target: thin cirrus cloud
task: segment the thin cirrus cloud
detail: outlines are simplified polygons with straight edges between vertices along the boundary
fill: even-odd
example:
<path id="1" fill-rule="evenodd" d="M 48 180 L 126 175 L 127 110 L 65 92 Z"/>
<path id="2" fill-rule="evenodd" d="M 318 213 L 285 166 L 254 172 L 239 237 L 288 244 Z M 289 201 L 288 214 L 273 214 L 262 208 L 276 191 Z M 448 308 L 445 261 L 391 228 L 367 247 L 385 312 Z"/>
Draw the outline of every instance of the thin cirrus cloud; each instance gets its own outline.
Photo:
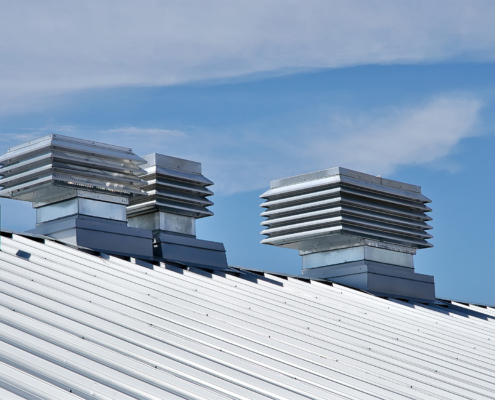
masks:
<path id="1" fill-rule="evenodd" d="M 237 174 L 234 162 L 230 162 L 229 168 L 223 168 L 219 162 L 216 171 L 226 185 L 220 185 L 220 189 L 229 193 L 266 187 L 270 180 L 336 166 L 340 166 L 376 174 L 392 174 L 398 167 L 408 165 L 426 165 L 443 160 L 456 149 L 460 141 L 476 134 L 482 102 L 479 98 L 449 95 L 431 99 L 425 104 L 405 109 L 392 109 L 378 117 L 371 115 L 363 115 L 351 118 L 343 115 L 333 115 L 318 127 L 311 127 L 310 131 L 300 130 L 290 137 L 282 138 L 260 153 L 260 157 L 253 161 L 250 154 L 245 154 L 243 158 L 248 169 L 239 166 Z M 256 146 L 261 146 L 257 140 Z"/>
<path id="2" fill-rule="evenodd" d="M 130 126 L 126 126 L 128 127 L 123 127 L 104 131 L 102 134 L 108 136 L 118 136 L 122 135 L 127 138 L 132 139 L 141 139 L 145 137 L 151 140 L 156 141 L 154 140 L 162 141 L 167 139 L 176 137 L 179 138 L 183 138 L 187 136 L 184 132 L 178 130 L 174 130 L 155 128 L 141 128 Z"/>
<path id="3" fill-rule="evenodd" d="M 443 159 L 454 151 L 461 140 L 475 135 L 481 109 L 483 104 L 481 100 L 472 96 L 444 95 L 430 99 L 426 103 L 413 107 L 381 111 L 379 118 L 371 114 L 350 117 L 345 115 L 331 114 L 328 119 L 308 128 L 297 128 L 289 133 L 281 134 L 267 133 L 262 129 L 245 133 L 194 131 L 185 133 L 163 129 L 144 129 L 129 127 L 106 131 L 105 135 L 125 132 L 125 143 L 132 146 L 139 155 L 155 151 L 202 162 L 205 174 L 215 182 L 215 192 L 229 194 L 257 190 L 267 186 L 270 180 L 336 166 L 340 166 L 377 174 L 391 174 L 399 167 L 405 165 L 426 165 Z M 153 143 L 153 148 L 149 147 L 149 143 Z M 153 140 L 146 139 L 153 135 Z"/>
<path id="4" fill-rule="evenodd" d="M 0 110 L 4 114 L 48 106 L 49 98 L 76 90 L 124 86 L 155 86 L 213 79 L 227 79 L 251 74 L 319 68 L 335 68 L 355 65 L 434 62 L 456 58 L 466 60 L 493 60 L 495 56 L 495 34 L 492 26 L 495 15 L 495 2 L 473 0 L 466 2 L 372 0 L 368 1 L 212 1 L 206 2 L 120 1 L 117 8 L 115 1 L 75 2 L 20 0 L 13 2 L 3 2 L 0 17 Z"/>
<path id="5" fill-rule="evenodd" d="M 336 140 L 321 138 L 310 146 L 310 151 L 318 160 L 323 160 L 328 157 L 339 164 L 366 171 L 375 171 L 379 174 L 389 174 L 402 165 L 417 165 L 431 163 L 450 154 L 463 139 L 477 134 L 476 126 L 479 120 L 479 113 L 483 104 L 481 100 L 473 97 L 447 96 L 442 96 L 430 100 L 427 104 L 406 110 L 402 109 L 390 111 L 389 115 L 374 120 L 364 117 L 342 123 L 342 119 L 338 119 L 333 129 L 338 128 L 346 133 Z"/>

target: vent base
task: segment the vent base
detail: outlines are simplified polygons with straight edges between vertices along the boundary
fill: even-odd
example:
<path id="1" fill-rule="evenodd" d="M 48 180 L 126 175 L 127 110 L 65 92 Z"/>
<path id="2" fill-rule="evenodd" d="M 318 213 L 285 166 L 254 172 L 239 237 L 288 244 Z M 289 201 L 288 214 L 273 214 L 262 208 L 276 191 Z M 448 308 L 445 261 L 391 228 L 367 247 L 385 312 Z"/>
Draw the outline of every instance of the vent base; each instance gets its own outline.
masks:
<path id="1" fill-rule="evenodd" d="M 414 249 L 410 248 L 398 248 L 398 250 L 404 249 L 404 251 L 394 251 L 386 248 L 378 247 L 379 243 L 375 247 L 371 241 L 370 245 L 365 245 L 339 248 L 328 251 L 314 252 L 310 253 L 304 252 L 300 252 L 303 262 L 303 269 L 318 268 L 324 266 L 329 266 L 358 261 L 370 261 L 393 265 L 406 268 L 413 269 L 414 265 L 413 259 Z"/>
<path id="2" fill-rule="evenodd" d="M 174 234 L 158 230 L 153 232 L 154 242 L 153 249 L 155 257 L 162 258 L 169 261 L 176 262 L 188 265 L 199 265 L 217 267 L 228 267 L 225 249 L 222 243 L 200 240 L 190 236 Z"/>
<path id="3" fill-rule="evenodd" d="M 113 254 L 111 253 L 126 254 L 135 257 L 153 257 L 152 236 L 152 231 L 128 227 L 126 222 L 119 221 L 76 214 L 55 220 L 38 224 L 35 229 L 28 231 L 29 233 L 38 234 L 51 237 L 69 244 L 89 248 L 93 250 Z"/>
<path id="4" fill-rule="evenodd" d="M 123 222 L 127 221 L 125 204 L 119 204 L 84 198 L 76 197 L 71 199 L 52 204 L 51 204 L 36 208 L 36 221 L 37 225 L 69 216 L 74 215 L 82 215 Z"/>
<path id="5" fill-rule="evenodd" d="M 302 275 L 313 278 L 326 279 L 349 286 L 375 293 L 379 293 L 382 295 L 409 297 L 418 299 L 431 300 L 435 300 L 435 292 L 434 277 L 432 276 L 415 273 L 413 268 L 381 263 L 363 259 L 362 260 L 333 265 L 310 268 L 303 268 Z"/>
<path id="6" fill-rule="evenodd" d="M 155 211 L 155 212 L 134 216 L 128 218 L 128 223 L 130 227 L 140 228 L 144 229 L 166 231 L 196 237 L 195 222 L 196 218 L 177 214 L 168 213 L 160 211 Z"/>

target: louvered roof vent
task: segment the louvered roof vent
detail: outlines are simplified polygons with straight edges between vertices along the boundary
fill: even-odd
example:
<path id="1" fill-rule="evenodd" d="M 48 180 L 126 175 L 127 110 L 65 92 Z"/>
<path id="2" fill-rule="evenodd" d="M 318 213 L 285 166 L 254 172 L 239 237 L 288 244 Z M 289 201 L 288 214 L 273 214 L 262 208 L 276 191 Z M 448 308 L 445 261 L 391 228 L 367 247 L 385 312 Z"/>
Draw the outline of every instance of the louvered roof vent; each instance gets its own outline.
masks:
<path id="1" fill-rule="evenodd" d="M 326 278 L 378 293 L 409 297 L 434 299 L 434 288 L 433 277 L 414 273 L 413 256 L 416 250 L 433 246 L 427 241 L 432 237 L 427 231 L 432 227 L 426 222 L 432 219 L 425 213 L 432 210 L 425 204 L 432 202 L 422 194 L 419 186 L 386 179 L 342 168 L 337 167 L 293 177 L 272 181 L 269 190 L 259 197 L 267 200 L 261 206 L 268 209 L 260 214 L 268 219 L 261 223 L 266 228 L 261 233 L 267 236 L 261 243 L 300 250 L 303 261 L 303 275 Z"/>
<path id="2" fill-rule="evenodd" d="M 52 198 L 66 195 L 77 189 L 89 190 L 115 196 L 119 196 L 128 198 L 134 195 L 144 193 L 140 188 L 146 183 L 138 177 L 143 172 L 138 165 L 146 162 L 133 153 L 132 149 L 54 134 L 51 134 L 8 149 L 7 153 L 0 157 L 1 168 L 0 173 L 3 177 L 0 182 L 3 188 L 0 192 L 0 196 L 35 202 L 50 202 Z"/>
<path id="3" fill-rule="evenodd" d="M 148 196 L 133 200 L 128 208 L 128 216 L 133 217 L 149 213 L 151 211 L 159 211 L 196 219 L 214 215 L 207 207 L 214 204 L 207 197 L 214 193 L 206 187 L 214 184 L 201 174 L 201 163 L 155 153 L 143 157 L 147 162 L 143 167 L 146 172 L 142 177 L 147 183 L 142 189 L 148 192 Z"/>
<path id="4" fill-rule="evenodd" d="M 131 198 L 148 195 L 141 188 L 147 183 L 139 177 L 144 171 L 138 166 L 146 161 L 134 154 L 132 149 L 55 134 L 51 134 L 8 149 L 7 153 L 0 158 L 0 173 L 3 177 L 0 181 L 0 196 L 32 202 L 37 212 L 37 227 L 31 232 L 49 236 L 77 245 L 98 250 L 152 256 L 151 233 L 127 227 L 126 206 Z"/>
<path id="5" fill-rule="evenodd" d="M 207 198 L 214 193 L 207 188 L 214 183 L 202 175 L 201 163 L 155 153 L 143 157 L 147 162 L 142 165 L 144 173 L 141 177 L 148 183 L 142 188 L 148 193 L 147 197 L 132 199 L 127 209 L 129 225 L 133 227 L 152 230 L 154 239 L 154 252 L 155 256 L 169 260 L 194 265 L 207 265 L 227 268 L 227 262 L 225 249 L 222 243 L 200 240 L 196 238 L 196 219 L 214 215 L 207 207 L 214 204 Z"/>

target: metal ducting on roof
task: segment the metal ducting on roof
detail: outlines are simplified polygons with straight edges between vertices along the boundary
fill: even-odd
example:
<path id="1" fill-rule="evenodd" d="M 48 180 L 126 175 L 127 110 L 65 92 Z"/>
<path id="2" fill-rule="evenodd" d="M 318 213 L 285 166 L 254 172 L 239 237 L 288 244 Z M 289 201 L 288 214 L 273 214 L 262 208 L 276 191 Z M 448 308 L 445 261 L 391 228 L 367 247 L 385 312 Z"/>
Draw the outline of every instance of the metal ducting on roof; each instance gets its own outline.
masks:
<path id="1" fill-rule="evenodd" d="M 260 214 L 268 219 L 260 223 L 266 228 L 261 233 L 267 236 L 261 243 L 295 249 L 303 256 L 303 274 L 327 278 L 376 292 L 392 292 L 406 296 L 434 298 L 434 278 L 414 273 L 413 256 L 417 249 L 432 247 L 428 240 L 433 237 L 426 231 L 432 228 L 427 222 L 432 219 L 425 214 L 432 210 L 426 204 L 432 201 L 423 195 L 419 186 L 394 181 L 342 168 L 336 167 L 303 175 L 272 181 L 269 190 L 259 197 L 267 200 L 261 206 L 268 209 Z"/>
<path id="2" fill-rule="evenodd" d="M 212 181 L 203 176 L 200 163 L 155 153 L 143 157 L 148 162 L 142 166 L 145 173 L 141 176 L 148 184 L 142 188 L 148 193 L 147 197 L 131 199 L 130 204 L 127 208 L 127 214 L 130 226 L 143 229 L 149 229 L 153 231 L 155 256 L 166 259 L 189 264 L 206 265 L 221 267 L 227 267 L 225 249 L 222 243 L 213 242 L 196 239 L 195 220 L 214 215 L 207 207 L 214 204 L 207 198 L 214 193 L 206 187 L 213 185 Z"/>
<path id="3" fill-rule="evenodd" d="M 87 247 L 98 250 L 152 256 L 151 232 L 127 227 L 126 206 L 131 198 L 148 195 L 141 188 L 147 183 L 139 177 L 144 171 L 138 166 L 146 162 L 127 148 L 54 134 L 51 134 L 11 148 L 0 159 L 0 173 L 3 177 L 0 181 L 0 196 L 20 200 L 32 202 L 37 211 L 37 227 L 30 232 L 53 237 L 74 245 Z"/>

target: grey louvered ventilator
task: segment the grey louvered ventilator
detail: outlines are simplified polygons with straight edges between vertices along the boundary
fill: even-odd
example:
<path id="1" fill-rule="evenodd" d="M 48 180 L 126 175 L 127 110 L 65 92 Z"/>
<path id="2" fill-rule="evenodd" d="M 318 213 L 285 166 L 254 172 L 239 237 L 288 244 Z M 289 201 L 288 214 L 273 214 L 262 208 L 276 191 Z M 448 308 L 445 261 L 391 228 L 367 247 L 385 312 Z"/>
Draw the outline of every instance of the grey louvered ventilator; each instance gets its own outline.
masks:
<path id="1" fill-rule="evenodd" d="M 0 159 L 0 173 L 3 177 L 0 181 L 0 196 L 31 202 L 36 210 L 36 228 L 29 232 L 52 237 L 73 245 L 90 248 L 97 251 L 152 257 L 152 232 L 127 227 L 126 206 L 131 198 L 147 196 L 146 192 L 141 189 L 147 182 L 140 178 L 144 171 L 138 166 L 146 162 L 127 148 L 54 134 L 51 134 L 11 148 Z"/>
<path id="2" fill-rule="evenodd" d="M 63 196 L 66 191 L 78 189 L 118 196 L 129 197 L 146 194 L 140 188 L 146 183 L 138 176 L 143 173 L 138 164 L 144 164 L 144 160 L 134 154 L 131 149 L 85 140 L 73 138 L 61 135 L 51 134 L 11 148 L 0 159 L 0 173 L 3 177 L 0 184 L 3 188 L 0 192 L 0 196 L 35 202 L 41 202 L 53 197 Z"/>
<path id="3" fill-rule="evenodd" d="M 149 194 L 144 198 L 131 200 L 130 204 L 127 210 L 128 217 L 134 217 L 152 212 L 159 211 L 193 218 L 196 219 L 214 215 L 207 207 L 214 204 L 206 198 L 214 194 L 206 187 L 214 184 L 201 174 L 201 164 L 196 162 L 154 153 L 143 157 L 148 162 L 143 166 L 145 173 L 142 177 L 148 184 L 142 188 Z"/>
<path id="4" fill-rule="evenodd" d="M 280 245 L 304 250 L 298 243 L 315 238 L 338 234 L 362 237 L 417 248 L 424 248 L 433 246 L 426 240 L 432 237 L 425 231 L 432 228 L 425 222 L 432 219 L 424 213 L 432 210 L 424 204 L 432 202 L 420 193 L 416 186 L 409 185 L 406 190 L 385 184 L 393 181 L 359 173 L 362 179 L 357 179 L 351 175 L 359 174 L 342 168 L 331 168 L 328 176 L 311 180 L 311 174 L 302 175 L 300 182 L 284 185 L 288 181 L 282 180 L 272 183 L 272 188 L 259 197 L 268 200 L 260 206 L 268 209 L 260 215 L 268 219 L 261 224 L 267 228 L 260 233 L 268 237 L 262 240 L 262 244 Z M 335 245 L 339 244 L 336 237 Z"/>
<path id="5" fill-rule="evenodd" d="M 214 215 L 207 207 L 214 204 L 207 198 L 214 194 L 207 187 L 214 183 L 203 176 L 200 163 L 155 153 L 142 157 L 148 162 L 142 166 L 146 173 L 141 177 L 148 182 L 143 188 L 149 195 L 145 198 L 131 199 L 127 211 L 129 226 L 136 228 L 152 230 L 153 234 L 154 245 L 153 250 L 156 257 L 193 266 L 208 266 L 212 268 L 227 268 L 227 262 L 225 249 L 222 243 L 218 243 L 196 239 L 195 220 Z"/>
<path id="6" fill-rule="evenodd" d="M 260 216 L 268 218 L 260 224 L 266 228 L 260 233 L 267 236 L 261 243 L 299 250 L 303 262 L 302 273 L 310 277 L 327 279 L 384 295 L 390 295 L 430 300 L 435 298 L 433 277 L 415 273 L 413 259 L 417 249 L 433 247 L 427 240 L 433 237 L 427 231 L 433 228 L 426 222 L 432 219 L 425 214 L 432 210 L 425 204 L 432 202 L 421 193 L 421 187 L 340 168 L 331 168 L 324 170 L 271 182 L 270 189 L 259 197 L 267 200 L 260 205 L 266 209 Z"/>

